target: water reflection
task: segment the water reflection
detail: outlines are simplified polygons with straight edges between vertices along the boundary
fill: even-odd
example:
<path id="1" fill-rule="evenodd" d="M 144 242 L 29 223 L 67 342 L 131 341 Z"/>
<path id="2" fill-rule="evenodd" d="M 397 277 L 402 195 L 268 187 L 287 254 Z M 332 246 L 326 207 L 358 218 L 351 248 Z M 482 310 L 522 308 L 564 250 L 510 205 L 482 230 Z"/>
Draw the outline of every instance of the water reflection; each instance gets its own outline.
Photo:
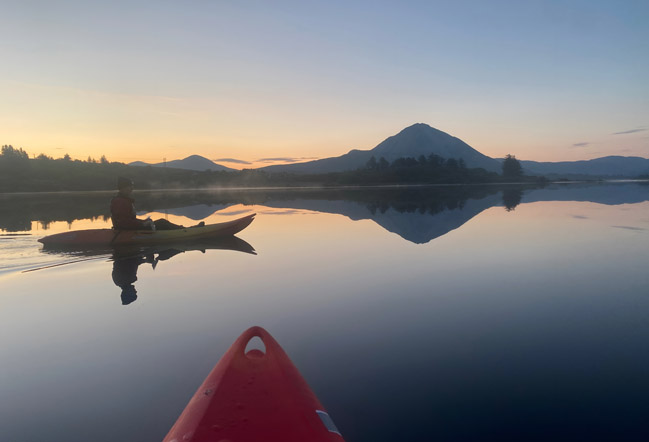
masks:
<path id="1" fill-rule="evenodd" d="M 649 200 L 649 184 L 645 182 L 631 182 L 617 183 L 602 183 L 558 184 L 543 186 L 437 186 L 335 189 L 251 190 L 241 191 L 231 190 L 180 192 L 142 192 L 137 194 L 138 208 L 145 212 L 157 212 L 185 217 L 196 221 L 201 220 L 237 205 L 258 205 L 278 209 L 306 210 L 344 215 L 353 220 L 368 219 L 408 241 L 419 244 L 426 243 L 456 229 L 486 209 L 501 205 L 508 211 L 514 210 L 518 204 L 541 201 L 586 201 L 609 205 L 635 203 Z M 101 220 L 108 223 L 109 215 L 108 203 L 111 193 L 98 192 L 79 194 L 0 195 L 0 202 L 5 209 L 0 214 L 0 229 L 10 232 L 32 230 L 32 222 L 38 222 L 45 230 L 52 221 Z"/>
<path id="2" fill-rule="evenodd" d="M 185 217 L 195 221 L 201 220 L 236 205 L 259 205 L 276 209 L 306 210 L 344 215 L 353 220 L 370 219 L 385 229 L 415 243 L 426 243 L 459 227 L 484 210 L 495 205 L 501 205 L 504 199 L 506 207 L 512 207 L 510 187 L 502 188 L 495 186 L 429 186 L 425 187 L 402 187 L 334 189 L 254 190 L 245 191 L 179 192 L 168 193 L 142 192 L 137 195 L 138 208 L 145 212 L 156 212 Z M 69 224 L 76 220 L 89 219 L 108 221 L 110 216 L 108 206 L 110 194 L 104 193 L 93 194 L 29 195 L 18 198 L 4 197 L 3 204 L 10 209 L 0 214 L 0 228 L 9 231 L 29 231 L 34 220 L 45 230 L 52 221 L 65 221 Z M 522 195 L 523 189 L 515 191 Z"/>
<path id="3" fill-rule="evenodd" d="M 157 261 L 152 253 L 142 256 L 133 256 L 120 258 L 116 256 L 113 263 L 112 279 L 116 286 L 122 289 L 121 296 L 122 305 L 127 305 L 133 302 L 137 299 L 137 291 L 134 284 L 137 280 L 137 271 L 140 264 L 149 263 L 155 268 Z"/>
<path id="4" fill-rule="evenodd" d="M 99 257 L 109 257 L 113 262 L 111 277 L 115 285 L 121 289 L 120 297 L 123 305 L 127 305 L 137 300 L 137 292 L 135 285 L 138 269 L 142 264 L 150 264 L 155 271 L 161 261 L 167 261 L 178 255 L 190 252 L 200 252 L 204 255 L 207 250 L 229 250 L 256 255 L 255 249 L 247 242 L 235 236 L 230 237 L 189 241 L 145 247 L 84 248 L 74 247 L 44 247 L 43 252 L 50 254 L 58 254 L 68 256 Z"/>
<path id="5" fill-rule="evenodd" d="M 523 191 L 520 187 L 513 187 L 512 188 L 503 190 L 502 198 L 503 204 L 508 212 L 515 210 L 516 206 L 520 204 L 522 199 Z"/>
<path id="6" fill-rule="evenodd" d="M 41 251 L 32 234 L 5 241 L 22 243 L 43 258 L 98 260 L 0 279 L 0 359 L 12 362 L 0 366 L 0 426 L 5 441 L 63 440 L 124 441 L 161 440 L 179 415 L 187 400 L 241 330 L 252 324 L 264 325 L 279 339 L 349 441 L 440 440 L 572 440 L 580 438 L 641 441 L 646 433 L 646 399 L 649 389 L 646 343 L 649 335 L 646 256 L 649 249 L 649 203 L 615 205 L 647 200 L 649 186 L 636 184 L 571 185 L 542 188 L 487 187 L 476 192 L 464 189 L 397 189 L 239 193 L 230 201 L 216 193 L 195 201 L 183 195 L 184 203 L 197 218 L 217 210 L 212 219 L 259 203 L 260 219 L 242 236 L 264 252 L 260 254 L 208 252 L 208 259 L 196 250 L 166 253 L 164 248 L 114 256 L 112 251 Z M 189 215 L 180 202 L 177 208 L 151 204 L 151 209 Z M 461 224 L 453 233 L 420 247 L 409 241 L 423 242 Z M 126 287 L 125 300 L 138 296 L 136 303 L 122 308 L 122 285 Z M 403 235 L 408 241 L 389 233 L 381 225 Z M 43 212 L 35 205 L 30 216 Z"/>

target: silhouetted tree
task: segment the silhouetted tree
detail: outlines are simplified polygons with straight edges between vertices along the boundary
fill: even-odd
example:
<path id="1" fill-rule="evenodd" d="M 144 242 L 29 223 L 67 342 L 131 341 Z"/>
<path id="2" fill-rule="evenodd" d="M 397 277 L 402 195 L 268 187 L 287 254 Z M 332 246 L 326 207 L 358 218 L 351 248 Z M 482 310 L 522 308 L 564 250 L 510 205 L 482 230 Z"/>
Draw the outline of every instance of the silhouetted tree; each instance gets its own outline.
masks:
<path id="1" fill-rule="evenodd" d="M 503 177 L 510 178 L 517 178 L 523 176 L 522 168 L 520 162 L 512 155 L 508 154 L 505 158 L 502 165 Z"/>
<path id="2" fill-rule="evenodd" d="M 418 165 L 418 163 L 414 158 L 408 157 L 400 157 L 402 158 L 398 158 L 392 162 L 391 167 L 394 168 L 402 168 L 413 167 Z"/>
<path id="3" fill-rule="evenodd" d="M 428 163 L 434 166 L 439 166 L 443 164 L 444 162 L 443 158 L 442 158 L 439 156 L 434 154 L 430 154 L 428 157 Z"/>
<path id="4" fill-rule="evenodd" d="M 21 148 L 16 149 L 11 145 L 3 145 L 1 151 L 1 155 L 7 159 L 29 160 L 28 153 Z"/>
<path id="5" fill-rule="evenodd" d="M 372 156 L 367 162 L 366 164 L 366 168 L 372 170 L 376 170 L 378 166 L 375 156 Z"/>
<path id="6" fill-rule="evenodd" d="M 18 178 L 22 179 L 27 170 L 30 168 L 30 162 L 28 153 L 21 148 L 17 149 L 10 145 L 3 145 L 0 154 L 0 192 L 8 190 L 4 188 L 3 183 L 17 183 L 19 182 Z"/>
<path id="7" fill-rule="evenodd" d="M 380 170 L 384 170 L 388 168 L 389 168 L 389 162 L 383 157 L 381 157 L 378 164 Z"/>

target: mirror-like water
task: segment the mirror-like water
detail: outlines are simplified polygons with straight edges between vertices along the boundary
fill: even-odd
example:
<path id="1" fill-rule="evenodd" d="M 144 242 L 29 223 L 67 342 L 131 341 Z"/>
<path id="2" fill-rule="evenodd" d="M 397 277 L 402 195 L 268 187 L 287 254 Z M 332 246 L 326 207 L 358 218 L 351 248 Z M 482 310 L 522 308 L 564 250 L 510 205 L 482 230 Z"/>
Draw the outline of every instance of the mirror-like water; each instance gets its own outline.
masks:
<path id="1" fill-rule="evenodd" d="M 347 441 L 643 439 L 649 432 L 649 377 L 649 271 L 649 186 L 645 183 L 610 183 L 539 188 L 460 187 L 216 192 L 135 195 L 140 215 L 191 225 L 199 221 L 220 222 L 256 211 L 257 219 L 234 239 L 139 250 L 43 251 L 37 238 L 60 231 L 108 226 L 108 194 L 0 195 L 0 439 L 11 441 L 160 441 L 209 371 L 238 335 L 252 325 L 262 325 L 278 340 L 323 403 Z"/>

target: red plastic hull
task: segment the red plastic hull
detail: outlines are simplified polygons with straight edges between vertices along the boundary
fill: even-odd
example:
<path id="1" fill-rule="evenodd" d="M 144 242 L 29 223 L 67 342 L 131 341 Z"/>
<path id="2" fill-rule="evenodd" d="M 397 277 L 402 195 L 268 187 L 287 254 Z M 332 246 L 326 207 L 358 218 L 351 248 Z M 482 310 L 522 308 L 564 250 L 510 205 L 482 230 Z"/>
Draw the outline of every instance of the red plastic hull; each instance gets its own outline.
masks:
<path id="1" fill-rule="evenodd" d="M 244 229 L 253 221 L 255 213 L 241 218 L 226 222 L 182 229 L 154 231 L 146 230 L 129 230 L 95 229 L 73 231 L 50 235 L 38 240 L 47 246 L 100 246 L 154 244 L 193 239 L 212 238 L 233 235 Z"/>
<path id="2" fill-rule="evenodd" d="M 251 442 L 342 442 L 343 439 L 321 404 L 283 350 L 267 331 L 260 327 L 252 327 L 243 333 L 225 354 L 194 395 L 177 421 L 165 438 L 163 442 L 197 442 L 242 441 Z M 247 343 L 255 336 L 260 337 L 266 348 L 266 353 L 254 349 L 244 354 Z"/>

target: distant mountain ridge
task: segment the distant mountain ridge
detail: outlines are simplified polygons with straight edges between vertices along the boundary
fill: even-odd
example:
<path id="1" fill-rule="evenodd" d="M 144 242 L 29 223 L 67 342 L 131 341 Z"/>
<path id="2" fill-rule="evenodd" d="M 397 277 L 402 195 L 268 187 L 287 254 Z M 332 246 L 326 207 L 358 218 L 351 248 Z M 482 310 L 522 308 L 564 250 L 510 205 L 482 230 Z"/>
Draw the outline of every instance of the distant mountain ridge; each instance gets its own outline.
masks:
<path id="1" fill-rule="evenodd" d="M 140 161 L 129 163 L 130 166 L 140 166 L 165 167 L 201 171 L 209 170 L 216 171 L 232 171 L 236 170 L 216 163 L 206 158 L 199 155 L 192 155 L 180 160 L 176 160 L 160 163 L 151 164 Z"/>
<path id="2" fill-rule="evenodd" d="M 417 158 L 422 155 L 427 156 L 434 154 L 446 159 L 463 159 L 468 168 L 481 168 L 494 172 L 501 172 L 503 159 L 496 159 L 486 156 L 459 139 L 423 123 L 418 123 L 404 129 L 397 134 L 388 138 L 370 150 L 353 150 L 341 156 L 294 164 L 269 166 L 259 169 L 269 172 L 283 172 L 307 174 L 349 171 L 364 167 L 373 155 L 378 161 L 382 156 L 389 162 L 406 157 Z M 569 178 L 584 177 L 635 177 L 649 174 L 649 159 L 638 157 L 609 156 L 590 160 L 555 162 L 520 161 L 525 173 L 529 175 L 561 175 Z"/>
<path id="3" fill-rule="evenodd" d="M 649 159 L 638 157 L 608 156 L 590 160 L 555 162 L 520 161 L 524 171 L 527 175 L 564 175 L 568 176 L 577 175 L 586 175 L 606 177 L 623 177 L 649 175 Z"/>
<path id="4" fill-rule="evenodd" d="M 313 174 L 350 171 L 363 168 L 372 156 L 378 161 L 382 156 L 389 162 L 406 157 L 417 158 L 434 154 L 446 159 L 462 159 L 468 168 L 480 168 L 500 173 L 502 169 L 502 159 L 495 159 L 481 153 L 458 138 L 423 123 L 416 123 L 389 137 L 370 150 L 352 150 L 340 156 L 299 163 L 268 166 L 256 169 L 272 173 L 281 172 L 300 174 Z M 525 160 L 520 161 L 524 171 L 528 175 L 580 178 L 594 177 L 609 178 L 636 177 L 649 174 L 649 159 L 638 157 L 609 156 L 590 160 L 554 162 L 541 162 Z M 192 155 L 182 160 L 167 161 L 166 167 L 201 171 L 209 170 L 220 171 L 232 171 L 236 170 L 215 163 L 208 159 L 198 155 Z M 149 164 L 139 161 L 128 164 L 134 166 L 143 166 L 164 167 L 165 163 Z"/>
<path id="5" fill-rule="evenodd" d="M 462 159 L 469 168 L 483 168 L 487 170 L 496 172 L 501 170 L 501 163 L 497 160 L 482 154 L 461 140 L 426 124 L 417 123 L 404 129 L 397 134 L 388 138 L 371 150 L 352 150 L 346 154 L 336 157 L 288 165 L 277 165 L 264 167 L 259 169 L 271 172 L 312 173 L 320 173 L 339 172 L 353 170 L 364 167 L 373 155 L 377 160 L 382 157 L 391 162 L 399 158 L 408 157 L 417 158 L 422 155 L 427 156 L 434 154 L 444 158 Z"/>

